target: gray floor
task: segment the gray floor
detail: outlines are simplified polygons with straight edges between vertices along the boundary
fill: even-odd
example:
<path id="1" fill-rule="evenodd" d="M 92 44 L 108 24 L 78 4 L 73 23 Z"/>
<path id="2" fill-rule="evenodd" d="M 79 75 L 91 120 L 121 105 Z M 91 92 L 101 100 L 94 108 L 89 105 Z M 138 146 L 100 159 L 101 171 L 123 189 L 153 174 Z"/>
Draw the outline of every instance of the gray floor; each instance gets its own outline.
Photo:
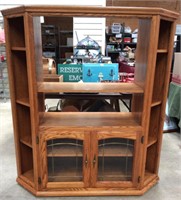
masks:
<path id="1" fill-rule="evenodd" d="M 134 199 L 145 200 L 181 200 L 181 138 L 181 134 L 177 133 L 166 133 L 163 137 L 162 154 L 161 152 L 160 174 L 159 172 L 160 180 L 158 184 L 157 184 L 150 190 L 144 195 L 139 197 L 134 196 L 132 197 L 62 197 L 58 197 L 40 198 L 43 199 L 51 199 L 55 200 L 60 199 L 67 199 L 65 200 L 74 199 L 85 199 L 92 200 L 123 199 L 130 200 Z M 16 165 L 14 148 L 13 133 L 11 111 L 11 106 L 8 100 L 6 103 L 0 100 L 0 200 L 12 200 L 10 199 L 22 200 L 27 199 L 25 200 L 41 199 L 35 197 L 20 186 L 16 182 Z"/>

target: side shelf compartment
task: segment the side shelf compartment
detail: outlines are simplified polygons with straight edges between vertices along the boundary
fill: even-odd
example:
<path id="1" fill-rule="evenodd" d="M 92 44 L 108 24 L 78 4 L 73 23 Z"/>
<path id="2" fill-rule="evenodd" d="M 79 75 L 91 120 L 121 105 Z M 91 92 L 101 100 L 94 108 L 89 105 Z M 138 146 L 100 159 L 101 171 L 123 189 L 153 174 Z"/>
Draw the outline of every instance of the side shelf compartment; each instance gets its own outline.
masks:
<path id="1" fill-rule="evenodd" d="M 154 85 L 154 89 L 153 94 L 152 101 L 153 105 L 154 103 L 158 103 L 162 101 L 163 95 L 165 84 L 165 79 L 167 68 L 167 54 L 158 53 L 157 56 L 156 66 L 155 70 Z"/>
<path id="2" fill-rule="evenodd" d="M 164 50 L 168 51 L 169 45 L 169 39 L 171 32 L 171 28 L 172 22 L 170 21 L 168 21 L 161 19 L 160 22 L 159 37 L 158 50 Z"/>
<path id="3" fill-rule="evenodd" d="M 18 134 L 21 142 L 30 147 L 32 147 L 31 129 L 31 125 L 30 112 L 30 108 L 28 107 L 17 103 L 17 114 L 18 130 Z"/>
<path id="4" fill-rule="evenodd" d="M 11 48 L 16 47 L 25 47 L 25 40 L 24 23 L 24 17 L 22 16 L 18 17 L 8 19 L 9 25 L 8 23 L 9 27 L 9 33 Z"/>
<path id="5" fill-rule="evenodd" d="M 26 52 L 20 51 L 12 51 L 12 55 L 11 53 L 12 59 L 12 70 L 14 75 L 14 79 L 15 91 L 16 101 L 23 104 L 23 103 L 29 105 L 29 91 L 28 80 L 27 69 L 26 56 Z"/>
<path id="6" fill-rule="evenodd" d="M 34 187 L 34 180 L 33 163 L 33 155 L 32 148 L 31 148 L 28 146 L 22 143 L 20 143 L 20 153 L 21 169 L 21 173 L 19 177 L 27 183 L 31 185 L 31 187 Z"/>
<path id="7" fill-rule="evenodd" d="M 14 107 L 13 118 L 15 130 L 14 129 L 15 135 L 15 140 L 17 144 L 16 153 L 18 155 L 17 159 L 18 173 L 18 179 L 22 180 L 32 188 L 35 186 L 34 181 L 34 166 L 33 155 L 32 128 L 31 117 L 30 94 L 30 89 L 28 72 L 27 55 L 27 48 L 26 44 L 27 39 L 25 33 L 25 28 L 26 19 L 25 15 L 20 15 L 22 16 L 17 15 L 16 17 L 9 18 L 5 20 L 5 23 L 8 28 L 8 35 L 7 39 L 9 46 L 6 47 L 9 49 L 8 56 L 8 70 L 10 79 L 11 95 L 12 103 Z"/>
<path id="8" fill-rule="evenodd" d="M 155 143 L 158 139 L 159 127 L 160 119 L 160 115 L 161 105 L 158 105 L 151 108 L 150 124 L 149 125 L 148 139 L 147 146 L 149 146 Z"/>

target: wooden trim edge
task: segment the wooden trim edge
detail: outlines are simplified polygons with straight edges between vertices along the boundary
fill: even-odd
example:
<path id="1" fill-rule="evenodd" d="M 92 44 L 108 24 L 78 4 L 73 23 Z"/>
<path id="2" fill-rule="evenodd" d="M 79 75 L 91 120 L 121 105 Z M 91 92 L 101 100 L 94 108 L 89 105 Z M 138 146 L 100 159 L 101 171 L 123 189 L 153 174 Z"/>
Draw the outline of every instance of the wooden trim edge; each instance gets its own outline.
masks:
<path id="1" fill-rule="evenodd" d="M 34 195 L 37 196 L 46 197 L 55 196 L 59 197 L 64 196 L 102 196 L 128 196 L 133 195 L 137 196 L 142 195 L 145 193 L 158 182 L 159 178 L 157 177 L 155 177 L 155 179 L 143 188 L 141 190 L 133 189 L 134 188 L 126 189 L 110 189 L 106 190 L 105 188 L 90 188 L 79 190 L 72 190 L 70 187 L 70 192 L 66 189 L 67 190 L 55 191 L 37 191 L 33 188 L 31 187 L 21 179 L 19 178 L 17 178 L 17 182 L 23 187 Z"/>
<path id="2" fill-rule="evenodd" d="M 28 184 L 23 180 L 22 179 L 18 177 L 16 180 L 18 183 L 19 184 L 24 188 L 30 192 L 34 195 L 36 196 L 37 195 L 37 191 Z"/>
<path id="3" fill-rule="evenodd" d="M 157 15 L 157 14 L 165 17 L 169 17 L 175 19 L 179 18 L 179 13 L 162 8 L 154 7 L 155 8 L 147 7 L 114 7 L 110 6 L 102 7 L 94 7 L 88 6 L 90 7 L 80 6 L 49 6 L 51 5 L 43 6 L 38 6 L 32 5 L 34 6 L 22 6 L 14 8 L 7 9 L 1 11 L 3 15 L 4 16 L 26 12 L 30 13 L 33 15 L 40 14 L 44 13 L 43 14 L 47 15 L 50 13 L 54 14 L 57 13 L 67 13 L 71 15 L 75 15 L 82 14 L 86 15 L 87 13 L 90 14 L 100 13 L 97 15 L 104 14 L 106 17 L 105 13 L 109 13 L 106 15 L 112 14 L 121 16 L 122 15 L 136 16 L 135 15 L 141 16 L 146 14 L 147 15 Z"/>

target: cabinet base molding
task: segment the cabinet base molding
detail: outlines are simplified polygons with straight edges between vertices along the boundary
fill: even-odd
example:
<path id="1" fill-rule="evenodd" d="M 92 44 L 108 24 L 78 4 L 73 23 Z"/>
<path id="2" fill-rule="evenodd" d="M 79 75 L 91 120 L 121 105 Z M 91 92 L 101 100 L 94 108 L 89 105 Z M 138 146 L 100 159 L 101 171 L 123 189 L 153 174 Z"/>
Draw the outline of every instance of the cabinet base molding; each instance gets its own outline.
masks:
<path id="1" fill-rule="evenodd" d="M 66 188 L 55 190 L 41 191 L 37 191 L 33 188 L 31 187 L 25 182 L 20 178 L 17 178 L 17 182 L 23 187 L 34 195 L 37 196 L 44 197 L 51 196 L 49 197 L 64 196 L 103 196 L 128 196 L 133 195 L 131 196 L 138 195 L 142 195 L 146 192 L 158 182 L 159 178 L 158 176 L 153 175 L 155 178 L 141 189 L 129 188 L 86 188 Z M 145 181 L 149 182 L 146 180 L 145 180 Z"/>
<path id="2" fill-rule="evenodd" d="M 18 183 L 19 184 L 24 188 L 30 192 L 34 195 L 36 196 L 37 195 L 37 191 L 28 184 L 26 183 L 28 182 L 24 181 L 25 180 L 18 177 L 16 180 Z"/>

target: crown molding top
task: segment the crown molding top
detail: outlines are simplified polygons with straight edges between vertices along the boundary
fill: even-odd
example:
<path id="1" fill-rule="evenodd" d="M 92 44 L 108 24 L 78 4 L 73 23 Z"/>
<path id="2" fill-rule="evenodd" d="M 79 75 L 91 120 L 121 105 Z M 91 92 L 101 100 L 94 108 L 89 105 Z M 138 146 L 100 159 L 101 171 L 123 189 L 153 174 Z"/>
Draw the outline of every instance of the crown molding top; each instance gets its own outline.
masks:
<path id="1" fill-rule="evenodd" d="M 39 5 L 33 6 L 22 6 L 8 9 L 4 10 L 1 11 L 3 15 L 4 16 L 11 17 L 11 15 L 21 15 L 25 13 L 27 13 L 33 16 L 68 16 L 83 17 L 81 16 L 88 17 L 108 17 L 112 16 L 117 17 L 150 17 L 154 15 L 159 15 L 163 17 L 173 18 L 171 19 L 175 20 L 179 17 L 179 13 L 162 8 L 144 7 L 111 7 L 113 6 L 108 7 L 88 6 L 64 6 L 56 5 L 58 6 L 45 5 L 37 6 Z"/>

